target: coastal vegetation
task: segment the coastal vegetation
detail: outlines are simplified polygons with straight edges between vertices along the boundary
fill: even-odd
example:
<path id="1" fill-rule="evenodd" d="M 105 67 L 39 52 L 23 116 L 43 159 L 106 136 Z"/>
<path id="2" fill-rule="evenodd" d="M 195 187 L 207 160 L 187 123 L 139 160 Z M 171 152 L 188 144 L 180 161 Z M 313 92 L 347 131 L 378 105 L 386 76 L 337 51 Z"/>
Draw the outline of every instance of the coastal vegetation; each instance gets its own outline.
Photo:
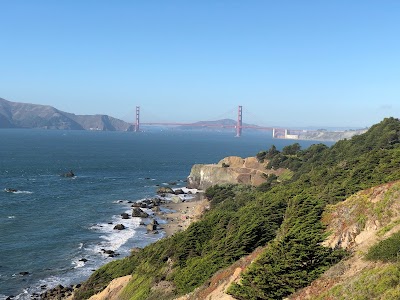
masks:
<path id="1" fill-rule="evenodd" d="M 397 232 L 388 238 L 371 247 L 368 252 L 366 256 L 367 259 L 375 261 L 379 260 L 386 262 L 400 262 L 400 232 Z"/>
<path id="2" fill-rule="evenodd" d="M 123 299 L 169 299 L 192 291 L 207 281 L 215 272 L 232 264 L 242 257 L 262 246 L 261 255 L 242 273 L 240 282 L 231 285 L 227 292 L 238 299 L 281 299 L 308 285 L 330 267 L 348 255 L 344 250 L 332 249 L 321 244 L 326 238 L 326 223 L 321 221 L 324 212 L 330 205 L 339 203 L 357 192 L 385 183 L 400 179 L 400 120 L 388 117 L 380 123 L 371 127 L 366 133 L 337 143 L 331 147 L 319 143 L 303 150 L 298 143 L 288 146 L 279 151 L 274 146 L 257 154 L 258 161 L 268 161 L 268 168 L 273 169 L 283 168 L 288 169 L 284 177 L 268 176 L 266 183 L 256 188 L 242 185 L 231 185 L 214 186 L 206 190 L 206 195 L 210 200 L 210 208 L 199 221 L 190 225 L 187 230 L 161 240 L 123 259 L 107 264 L 95 272 L 75 294 L 75 299 L 86 299 L 91 295 L 104 289 L 113 278 L 132 274 L 132 278 L 123 292 Z M 397 234 L 379 244 L 368 253 L 368 259 L 388 261 L 397 260 L 400 238 Z M 393 288 L 399 275 L 398 266 L 383 269 L 377 276 L 390 273 L 394 279 L 388 283 L 375 281 L 378 285 Z M 365 225 L 365 219 L 359 218 L 360 226 Z M 157 288 L 161 283 L 171 288 Z M 392 249 L 387 256 L 385 251 L 388 247 Z M 360 278 L 360 284 L 369 278 Z M 381 208 L 376 206 L 377 214 Z"/>

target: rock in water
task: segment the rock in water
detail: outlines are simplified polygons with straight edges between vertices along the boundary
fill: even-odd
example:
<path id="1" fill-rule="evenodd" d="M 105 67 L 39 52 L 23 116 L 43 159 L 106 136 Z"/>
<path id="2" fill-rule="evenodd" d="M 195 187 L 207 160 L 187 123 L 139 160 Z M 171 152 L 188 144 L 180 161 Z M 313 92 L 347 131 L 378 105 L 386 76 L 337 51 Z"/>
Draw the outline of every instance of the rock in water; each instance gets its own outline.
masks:
<path id="1" fill-rule="evenodd" d="M 122 230 L 126 228 L 123 224 L 118 224 L 116 225 L 115 225 L 113 229 L 116 230 Z"/>
<path id="2" fill-rule="evenodd" d="M 177 195 L 184 194 L 184 191 L 181 189 L 177 189 L 173 192 Z"/>
<path id="3" fill-rule="evenodd" d="M 25 271 L 18 273 L 22 276 L 25 276 L 31 274 L 29 272 Z"/>
<path id="4" fill-rule="evenodd" d="M 71 169 L 69 172 L 61 174 L 62 177 L 70 178 L 75 177 L 75 175 Z"/>
<path id="5" fill-rule="evenodd" d="M 141 208 L 136 207 L 134 209 L 133 207 L 132 213 L 132 217 L 148 218 L 146 217 L 150 216 L 145 212 L 140 209 Z"/>
<path id="6" fill-rule="evenodd" d="M 122 219 L 129 219 L 129 214 L 127 213 L 122 213 L 121 215 Z"/>
<path id="7" fill-rule="evenodd" d="M 157 225 L 155 224 L 148 224 L 146 227 L 147 231 L 155 231 L 157 229 Z"/>
<path id="8" fill-rule="evenodd" d="M 161 187 L 157 189 L 157 194 L 174 194 L 174 192 L 172 188 L 168 187 Z"/>

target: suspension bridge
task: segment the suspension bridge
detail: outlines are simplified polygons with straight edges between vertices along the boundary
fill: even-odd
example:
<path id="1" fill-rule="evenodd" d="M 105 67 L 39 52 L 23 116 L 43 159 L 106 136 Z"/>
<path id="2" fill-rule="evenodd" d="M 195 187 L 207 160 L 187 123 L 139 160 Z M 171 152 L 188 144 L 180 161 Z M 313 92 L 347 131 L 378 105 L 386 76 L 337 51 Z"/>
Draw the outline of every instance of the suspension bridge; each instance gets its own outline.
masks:
<path id="1" fill-rule="evenodd" d="M 140 132 L 142 126 L 154 125 L 157 126 L 184 126 L 193 127 L 216 128 L 230 128 L 235 129 L 236 137 L 241 137 L 243 129 L 252 129 L 257 130 L 272 131 L 273 138 L 280 138 L 297 139 L 300 132 L 304 132 L 301 130 L 291 130 L 289 135 L 289 129 L 285 128 L 263 127 L 264 126 L 251 125 L 243 124 L 243 108 L 240 104 L 237 109 L 237 117 L 236 124 L 220 124 L 213 122 L 184 123 L 174 122 L 140 122 L 140 106 L 136 106 L 134 129 L 135 132 Z"/>

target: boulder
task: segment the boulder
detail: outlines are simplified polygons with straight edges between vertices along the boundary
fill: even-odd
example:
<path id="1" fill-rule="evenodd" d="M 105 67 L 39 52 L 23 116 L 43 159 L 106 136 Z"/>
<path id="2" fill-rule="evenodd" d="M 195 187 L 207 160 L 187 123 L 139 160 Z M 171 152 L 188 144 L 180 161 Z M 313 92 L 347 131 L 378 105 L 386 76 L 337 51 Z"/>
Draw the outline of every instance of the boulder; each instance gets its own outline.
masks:
<path id="1" fill-rule="evenodd" d="M 132 217 L 148 218 L 146 217 L 150 216 L 145 212 L 139 208 L 135 207 L 134 209 L 133 207 L 132 213 Z"/>
<path id="2" fill-rule="evenodd" d="M 158 198 L 153 198 L 152 201 L 153 206 L 159 206 L 161 202 L 162 201 Z"/>
<path id="3" fill-rule="evenodd" d="M 129 214 L 127 213 L 122 213 L 121 215 L 122 219 L 129 219 Z"/>
<path id="4" fill-rule="evenodd" d="M 182 201 L 182 199 L 178 196 L 174 195 L 176 196 L 171 197 L 171 201 L 174 203 L 181 203 Z"/>
<path id="5" fill-rule="evenodd" d="M 157 194 L 173 194 L 174 192 L 172 188 L 168 187 L 159 187 L 157 190 Z"/>
<path id="6" fill-rule="evenodd" d="M 156 206 L 152 208 L 152 211 L 157 213 L 158 212 L 162 211 L 161 210 L 159 206 Z"/>
<path id="7" fill-rule="evenodd" d="M 153 219 L 151 219 L 150 224 L 158 225 L 160 224 L 156 221 L 158 220 Z"/>
<path id="8" fill-rule="evenodd" d="M 155 231 L 157 229 L 157 225 L 155 224 L 148 224 L 146 227 L 147 231 Z"/>
<path id="9" fill-rule="evenodd" d="M 75 175 L 71 169 L 70 171 L 65 173 L 61 174 L 62 177 L 70 178 L 75 177 Z"/>
<path id="10" fill-rule="evenodd" d="M 118 224 L 116 225 L 115 225 L 113 229 L 116 230 L 124 230 L 126 227 L 122 224 Z"/>
<path id="11" fill-rule="evenodd" d="M 25 271 L 18 273 L 22 276 L 25 276 L 31 274 L 29 272 Z"/>
<path id="12" fill-rule="evenodd" d="M 177 189 L 174 191 L 175 195 L 184 194 L 184 191 L 181 189 Z"/>

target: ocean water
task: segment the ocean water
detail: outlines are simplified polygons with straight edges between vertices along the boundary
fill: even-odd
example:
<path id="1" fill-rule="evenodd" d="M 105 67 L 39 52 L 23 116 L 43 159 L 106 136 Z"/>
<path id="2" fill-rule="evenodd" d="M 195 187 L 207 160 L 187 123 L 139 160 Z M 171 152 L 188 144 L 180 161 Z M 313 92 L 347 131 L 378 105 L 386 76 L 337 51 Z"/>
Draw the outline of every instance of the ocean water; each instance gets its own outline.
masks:
<path id="1" fill-rule="evenodd" d="M 29 299 L 32 293 L 41 291 L 42 284 L 49 288 L 59 284 L 66 285 L 79 283 L 87 278 L 96 268 L 114 259 L 102 254 L 101 248 L 115 250 L 121 257 L 129 254 L 131 248 L 144 246 L 159 239 L 162 235 L 147 235 L 137 219 L 121 220 L 120 213 L 131 211 L 129 201 L 135 201 L 148 197 L 154 197 L 157 185 L 165 185 L 172 181 L 183 187 L 193 163 L 215 163 L 227 155 L 250 156 L 275 144 L 278 149 L 294 142 L 287 140 L 273 140 L 269 133 L 246 133 L 240 138 L 235 138 L 233 132 L 210 132 L 170 130 L 161 132 L 110 132 L 19 130 L 1 129 L 0 134 L 0 300 L 12 295 L 19 299 Z M 115 231 L 111 223 L 125 223 L 127 230 Z M 71 170 L 76 174 L 76 178 L 64 178 L 59 175 Z M 18 193 L 6 193 L 4 188 L 16 188 Z M 312 142 L 300 142 L 303 148 L 309 146 Z M 30 272 L 23 277 L 19 272 Z"/>

